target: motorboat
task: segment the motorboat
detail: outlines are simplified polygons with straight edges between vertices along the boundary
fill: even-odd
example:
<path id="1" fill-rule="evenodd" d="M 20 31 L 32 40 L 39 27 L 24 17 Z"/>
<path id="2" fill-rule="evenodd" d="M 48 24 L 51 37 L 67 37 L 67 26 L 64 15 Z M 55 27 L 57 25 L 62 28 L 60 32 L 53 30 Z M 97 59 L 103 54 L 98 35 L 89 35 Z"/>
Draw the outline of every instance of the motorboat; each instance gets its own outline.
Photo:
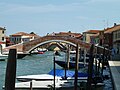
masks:
<path id="1" fill-rule="evenodd" d="M 69 82 L 66 80 L 59 80 L 59 79 L 55 81 L 55 88 L 54 85 L 54 81 L 52 80 L 53 81 L 46 80 L 48 81 L 38 81 L 34 80 L 26 82 L 20 82 L 15 84 L 15 90 L 22 90 L 20 89 L 25 90 L 23 89 L 27 90 L 30 90 L 31 88 L 35 90 L 35 89 L 40 90 L 50 90 L 54 88 L 56 89 L 54 90 L 74 90 L 74 83 L 70 82 Z"/>
<path id="2" fill-rule="evenodd" d="M 55 60 L 55 63 L 64 68 L 66 68 L 67 64 L 67 62 L 65 61 L 59 60 Z M 88 63 L 80 62 L 79 61 L 78 66 L 79 68 L 83 68 L 88 65 Z M 69 61 L 69 69 L 75 68 L 75 61 Z"/>
<path id="3" fill-rule="evenodd" d="M 18 76 L 17 79 L 18 81 L 22 81 L 23 82 L 19 82 L 15 84 L 15 86 L 16 90 L 25 89 L 30 89 L 31 86 L 33 89 L 46 90 L 48 90 L 54 88 L 54 70 L 51 70 L 48 74 L 32 75 L 22 76 Z M 66 71 L 66 77 L 67 77 L 65 80 L 64 76 L 65 78 L 65 70 L 60 69 L 56 69 L 55 72 L 55 86 L 56 90 L 74 90 L 74 83 L 75 71 L 67 70 Z M 79 84 L 80 82 L 84 82 L 85 81 L 86 83 L 87 78 L 87 74 L 83 73 L 78 73 L 79 79 Z M 81 88 L 79 87 L 78 87 L 79 89 Z"/>
<path id="4" fill-rule="evenodd" d="M 74 84 L 73 80 L 72 82 L 68 80 L 59 80 L 59 79 L 55 81 L 55 85 L 54 86 L 54 81 L 52 80 L 53 81 L 46 80 L 48 81 L 38 81 L 34 80 L 25 82 L 19 82 L 15 84 L 15 90 L 53 90 L 54 87 L 55 89 L 56 90 L 74 90 L 75 87 Z M 86 84 L 88 83 L 84 82 L 78 82 L 77 89 L 78 90 L 86 89 Z M 92 85 L 92 87 L 98 90 L 102 90 L 104 88 L 102 86 L 104 85 L 101 83 L 99 83 L 95 85 Z"/>
<path id="5" fill-rule="evenodd" d="M 5 61 L 8 57 L 8 55 L 0 54 L 0 61 Z"/>
<path id="6" fill-rule="evenodd" d="M 54 76 L 49 74 L 40 74 L 36 75 L 30 75 L 22 76 L 18 76 L 16 79 L 19 81 L 25 82 L 26 81 L 36 80 L 39 81 L 37 80 L 41 81 L 45 81 L 50 80 L 50 81 L 54 79 Z M 61 77 L 57 77 L 56 75 L 56 79 L 63 79 Z"/>
<path id="7" fill-rule="evenodd" d="M 22 90 L 20 89 L 24 90 L 23 89 L 27 90 L 31 88 L 34 89 L 45 90 L 49 90 L 54 88 L 54 70 L 51 70 L 48 74 L 32 75 L 22 76 L 18 76 L 17 79 L 19 81 L 24 81 L 22 82 L 17 82 L 15 85 L 16 90 Z M 65 78 L 65 70 L 60 69 L 56 69 L 55 72 L 55 86 L 56 90 L 74 90 L 74 85 L 75 75 L 75 71 L 70 70 L 66 70 L 66 77 L 67 77 L 65 80 L 64 76 Z M 78 87 L 76 88 L 80 89 L 84 87 L 81 87 L 82 84 L 86 85 L 87 81 L 88 75 L 87 73 L 79 72 L 78 73 Z M 99 86 L 97 85 L 102 86 L 103 84 L 104 83 L 99 83 L 99 82 L 95 85 Z M 93 83 L 92 85 L 94 85 Z M 94 78 L 94 75 L 93 76 Z"/>
<path id="8" fill-rule="evenodd" d="M 37 80 L 42 81 L 53 80 L 54 78 L 54 69 L 52 70 L 47 74 L 30 75 L 22 76 L 18 76 L 15 78 L 19 81 L 28 81 L 35 80 L 39 81 Z M 56 69 L 55 72 L 55 79 L 63 80 L 66 76 L 67 80 L 70 79 L 68 80 L 73 80 L 75 76 L 75 71 L 70 70 Z M 88 76 L 88 74 L 87 73 L 79 72 L 78 73 L 78 79 L 84 81 L 86 81 Z"/>

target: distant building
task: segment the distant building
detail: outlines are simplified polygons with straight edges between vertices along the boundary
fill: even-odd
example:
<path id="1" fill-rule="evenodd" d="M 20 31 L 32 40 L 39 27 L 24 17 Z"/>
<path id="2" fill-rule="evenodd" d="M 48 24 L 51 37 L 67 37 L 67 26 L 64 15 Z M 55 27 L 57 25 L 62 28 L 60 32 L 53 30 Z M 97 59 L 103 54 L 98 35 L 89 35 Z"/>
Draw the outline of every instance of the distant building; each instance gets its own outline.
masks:
<path id="1" fill-rule="evenodd" d="M 97 34 L 101 31 L 99 30 L 89 30 L 85 32 L 83 32 L 83 41 L 87 43 L 93 43 L 94 44 L 99 43 L 99 39 L 98 35 L 95 34 Z"/>
<path id="2" fill-rule="evenodd" d="M 5 39 L 6 35 L 6 30 L 4 26 L 4 28 L 0 27 L 0 44 L 3 49 L 6 45 L 6 37 Z"/>
<path id="3" fill-rule="evenodd" d="M 37 35 L 33 33 L 33 32 L 29 34 L 24 32 L 20 32 L 10 35 L 10 42 L 13 44 L 23 43 L 28 42 L 37 38 L 41 36 L 39 36 Z"/>
<path id="4" fill-rule="evenodd" d="M 64 36 L 73 37 L 78 39 L 82 39 L 82 34 L 78 33 L 74 33 L 70 31 L 66 32 L 62 32 L 56 33 L 52 32 L 54 33 L 48 35 L 52 35 L 59 36 Z"/>

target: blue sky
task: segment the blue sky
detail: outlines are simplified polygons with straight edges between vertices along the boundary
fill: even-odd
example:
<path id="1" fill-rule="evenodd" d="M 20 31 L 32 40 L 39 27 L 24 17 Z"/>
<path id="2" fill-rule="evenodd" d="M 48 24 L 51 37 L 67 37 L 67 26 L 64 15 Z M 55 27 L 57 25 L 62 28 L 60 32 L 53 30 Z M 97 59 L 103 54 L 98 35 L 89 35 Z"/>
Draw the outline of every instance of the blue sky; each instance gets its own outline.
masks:
<path id="1" fill-rule="evenodd" d="M 13 34 L 17 32 L 25 32 L 27 33 L 34 32 L 39 35 L 42 36 L 46 35 L 47 33 L 58 32 L 66 32 L 70 31 L 78 33 L 81 33 L 87 30 L 99 30 L 103 29 L 107 27 L 112 27 L 114 23 L 120 24 L 120 0 L 0 0 L 0 27 L 6 27 L 6 34 L 9 35 Z"/>

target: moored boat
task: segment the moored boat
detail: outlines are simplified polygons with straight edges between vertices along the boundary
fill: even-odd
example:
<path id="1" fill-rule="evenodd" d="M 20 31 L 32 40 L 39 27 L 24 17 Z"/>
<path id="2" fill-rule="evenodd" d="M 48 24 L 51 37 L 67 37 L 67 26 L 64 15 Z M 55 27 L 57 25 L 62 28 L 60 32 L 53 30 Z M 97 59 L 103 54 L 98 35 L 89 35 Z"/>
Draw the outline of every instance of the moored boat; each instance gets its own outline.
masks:
<path id="1" fill-rule="evenodd" d="M 60 66 L 64 68 L 66 68 L 67 64 L 67 62 L 59 60 L 55 60 L 55 64 L 56 63 Z M 80 62 L 79 61 L 78 66 L 79 68 L 83 68 L 88 65 L 88 63 Z M 69 67 L 70 69 L 75 68 L 75 61 L 70 61 L 69 63 Z"/>
<path id="2" fill-rule="evenodd" d="M 30 90 L 30 88 L 34 89 L 35 90 L 49 90 L 54 88 L 54 82 L 52 81 L 39 81 L 31 80 L 33 81 L 25 82 L 20 82 L 15 84 L 15 90 Z M 74 90 L 74 83 L 70 82 L 69 82 L 66 80 L 56 80 L 55 83 L 55 90 Z"/>
<path id="3" fill-rule="evenodd" d="M 0 54 L 0 61 L 5 61 L 8 57 L 8 55 Z"/>
<path id="4" fill-rule="evenodd" d="M 45 80 L 43 81 L 52 80 L 54 79 L 54 70 L 52 70 L 47 74 L 43 74 L 33 75 L 19 76 L 16 78 L 18 81 L 26 81 L 37 80 L 41 81 Z M 60 80 L 64 79 L 65 75 L 67 79 L 68 80 L 73 80 L 75 75 L 75 71 L 70 70 L 66 70 L 66 74 L 65 71 L 65 70 L 60 69 L 56 69 L 55 72 L 56 75 L 55 76 L 56 79 L 60 79 Z M 87 73 L 79 72 L 78 75 L 78 79 L 86 82 L 88 76 Z"/>

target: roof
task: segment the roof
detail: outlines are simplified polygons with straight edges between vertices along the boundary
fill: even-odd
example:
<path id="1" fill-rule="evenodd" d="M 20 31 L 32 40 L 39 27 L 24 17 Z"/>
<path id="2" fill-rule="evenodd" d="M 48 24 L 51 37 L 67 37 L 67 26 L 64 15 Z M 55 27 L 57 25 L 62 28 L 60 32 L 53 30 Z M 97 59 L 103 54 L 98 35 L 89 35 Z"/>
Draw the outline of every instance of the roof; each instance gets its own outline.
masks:
<path id="1" fill-rule="evenodd" d="M 60 35 L 67 36 L 72 35 L 76 37 L 81 37 L 83 35 L 79 33 L 74 33 L 70 31 L 68 32 L 63 32 L 55 33 L 55 35 Z"/>
<path id="2" fill-rule="evenodd" d="M 105 33 L 111 33 L 115 31 L 120 30 L 120 25 L 116 25 L 110 28 L 105 29 L 104 32 Z"/>
<path id="3" fill-rule="evenodd" d="M 30 34 L 23 32 L 19 32 L 11 35 L 12 36 L 30 36 L 41 37 L 35 34 Z"/>
<path id="4" fill-rule="evenodd" d="M 11 35 L 14 36 L 19 36 L 26 35 L 30 35 L 28 33 L 20 32 L 16 33 Z"/>
<path id="5" fill-rule="evenodd" d="M 0 27 L 0 30 L 6 30 L 4 26 L 4 28 Z"/>
<path id="6" fill-rule="evenodd" d="M 100 32 L 102 30 L 89 30 L 87 31 L 82 33 L 85 33 L 96 34 Z"/>

